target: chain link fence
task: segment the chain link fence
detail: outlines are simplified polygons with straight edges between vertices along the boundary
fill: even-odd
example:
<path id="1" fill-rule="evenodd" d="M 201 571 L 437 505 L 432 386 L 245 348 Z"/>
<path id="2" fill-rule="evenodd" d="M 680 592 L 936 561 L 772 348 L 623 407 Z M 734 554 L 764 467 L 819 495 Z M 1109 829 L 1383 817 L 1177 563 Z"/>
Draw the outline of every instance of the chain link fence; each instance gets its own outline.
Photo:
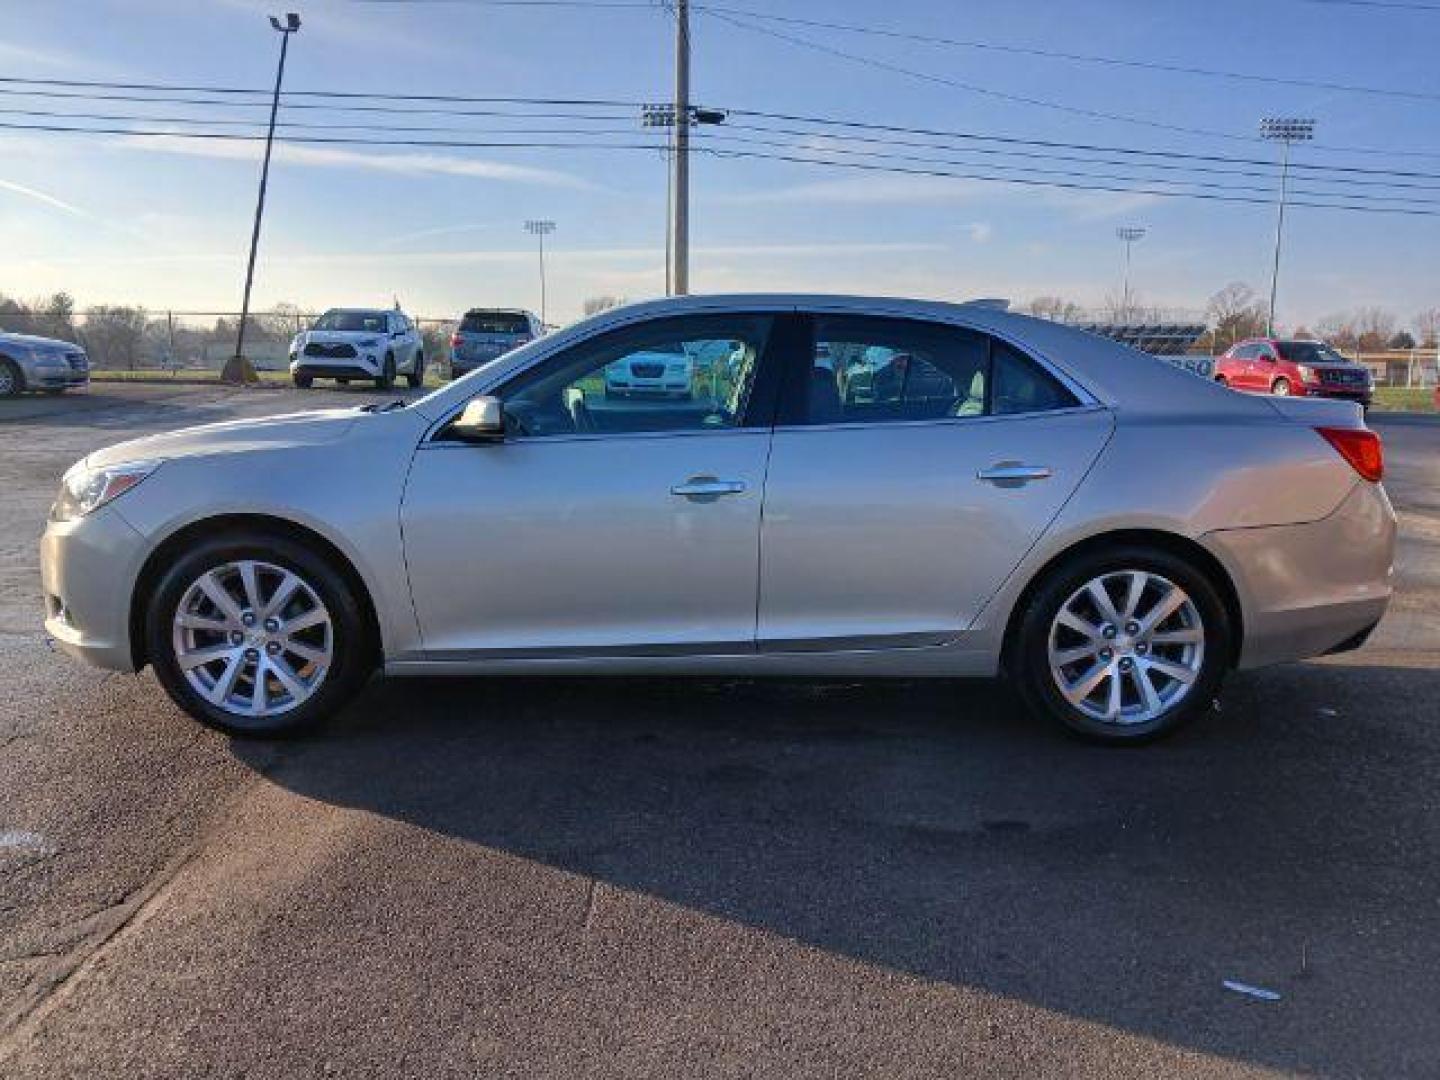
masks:
<path id="1" fill-rule="evenodd" d="M 98 307 L 72 315 L 0 309 L 0 331 L 46 337 L 80 344 L 88 354 L 92 370 L 144 371 L 219 371 L 234 352 L 240 320 L 239 312 L 154 311 L 132 307 Z M 321 313 L 279 312 L 252 314 L 246 321 L 245 352 L 257 370 L 284 370 L 288 363 L 290 342 L 295 334 L 308 328 Z M 424 340 L 424 351 L 432 370 L 449 372 L 450 340 L 457 325 L 454 319 L 414 318 Z"/>

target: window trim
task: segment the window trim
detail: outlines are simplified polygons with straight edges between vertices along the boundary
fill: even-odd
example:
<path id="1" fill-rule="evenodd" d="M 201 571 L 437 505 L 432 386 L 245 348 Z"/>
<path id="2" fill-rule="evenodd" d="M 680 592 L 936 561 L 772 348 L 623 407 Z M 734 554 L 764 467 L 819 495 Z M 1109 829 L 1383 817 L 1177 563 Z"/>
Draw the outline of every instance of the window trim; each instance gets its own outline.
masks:
<path id="1" fill-rule="evenodd" d="M 775 431 L 818 430 L 948 424 L 970 424 L 980 421 L 1005 420 L 1028 417 L 1062 415 L 1106 409 L 1106 405 L 1087 389 L 1030 348 L 1006 334 L 960 322 L 881 311 L 802 309 L 795 316 L 807 326 L 806 348 L 790 358 L 775 414 Z M 987 373 L 985 393 L 985 412 L 979 416 L 920 418 L 909 420 L 850 420 L 814 425 L 796 417 L 796 406 L 803 398 L 804 381 L 812 368 L 818 322 L 823 318 L 882 320 L 964 331 L 982 336 L 987 342 Z M 1060 408 L 997 414 L 992 413 L 993 395 L 994 346 L 996 342 L 1004 344 L 1054 379 L 1075 398 L 1076 404 Z"/>
<path id="2" fill-rule="evenodd" d="M 514 443 L 568 442 L 623 438 L 663 438 L 679 436 L 711 436 L 774 431 L 780 395 L 779 378 L 788 364 L 777 354 L 793 332 L 797 317 L 792 309 L 744 309 L 686 312 L 632 321 L 617 325 L 567 344 L 527 366 L 514 371 L 485 393 L 503 399 L 520 380 L 542 376 L 546 371 L 563 364 L 573 350 L 587 348 L 607 338 L 660 324 L 710 318 L 763 318 L 769 323 L 756 363 L 756 370 L 741 422 L 733 426 L 709 428 L 678 428 L 673 430 L 596 432 L 524 436 L 507 432 L 503 438 L 487 445 L 446 438 L 446 432 L 471 399 L 467 398 L 431 427 L 421 446 L 468 447 Z"/>

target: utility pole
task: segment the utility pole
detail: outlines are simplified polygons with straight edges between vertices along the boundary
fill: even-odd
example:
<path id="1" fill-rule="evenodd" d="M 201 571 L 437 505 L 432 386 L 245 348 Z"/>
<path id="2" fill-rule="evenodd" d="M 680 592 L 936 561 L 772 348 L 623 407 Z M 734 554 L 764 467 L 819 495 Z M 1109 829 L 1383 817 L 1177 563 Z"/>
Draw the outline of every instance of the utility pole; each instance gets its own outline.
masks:
<path id="1" fill-rule="evenodd" d="M 542 220 L 532 219 L 526 221 L 524 227 L 526 231 L 537 237 L 538 241 L 540 288 L 540 315 L 542 327 L 546 324 L 546 283 L 544 249 L 544 237 L 554 231 L 556 227 L 554 220 Z"/>
<path id="2" fill-rule="evenodd" d="M 1131 251 L 1133 243 L 1143 238 L 1146 234 L 1146 228 L 1138 226 L 1121 226 L 1116 229 L 1116 236 L 1125 244 L 1125 258 L 1122 296 L 1123 312 L 1123 317 L 1127 322 L 1131 317 L 1131 292 L 1130 287 L 1131 265 Z"/>
<path id="3" fill-rule="evenodd" d="M 689 99 L 690 65 L 689 0 L 675 0 L 676 45 L 675 68 L 675 88 L 672 168 L 672 194 L 670 202 L 669 282 L 674 295 L 686 295 L 688 291 L 689 221 L 689 168 L 690 112 Z"/>
<path id="4" fill-rule="evenodd" d="M 1261 123 L 1260 129 L 1261 137 L 1268 140 L 1279 141 L 1283 144 L 1271 283 L 1267 319 L 1267 336 L 1273 337 L 1275 333 L 1275 312 L 1282 239 L 1288 188 L 1288 165 L 1292 143 L 1313 140 L 1315 121 L 1311 119 L 1280 118 L 1264 118 Z"/>
<path id="5" fill-rule="evenodd" d="M 272 150 L 289 37 L 300 29 L 301 21 L 297 13 L 287 13 L 284 24 L 272 15 L 269 20 L 272 28 L 283 35 L 264 152 L 260 182 L 245 281 L 235 355 L 222 374 L 223 381 L 246 382 L 251 374 L 247 369 L 249 365 L 244 356 L 244 338 L 249 309 L 256 257 L 265 201 Z"/>

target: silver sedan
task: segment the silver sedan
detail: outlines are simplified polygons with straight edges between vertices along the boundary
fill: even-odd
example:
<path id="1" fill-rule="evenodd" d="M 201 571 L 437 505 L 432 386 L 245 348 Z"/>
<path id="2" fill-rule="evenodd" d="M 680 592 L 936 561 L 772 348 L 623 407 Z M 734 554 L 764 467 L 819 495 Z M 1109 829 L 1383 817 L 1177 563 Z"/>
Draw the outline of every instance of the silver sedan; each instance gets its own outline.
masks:
<path id="1" fill-rule="evenodd" d="M 41 545 L 47 631 L 64 651 L 110 669 L 152 667 L 170 696 L 200 721 L 237 734 L 288 734 L 333 714 L 370 676 L 516 672 L 921 677 L 1010 676 L 1028 707 L 1093 740 L 1133 743 L 1167 733 L 1206 710 L 1227 671 L 1359 647 L 1390 599 L 1395 518 L 1381 484 L 1382 447 L 1353 404 L 1244 396 L 1094 335 L 988 307 L 870 298 L 767 295 L 670 299 L 614 310 L 532 343 L 415 402 L 211 425 L 128 442 L 93 454 L 67 472 Z M 607 399 L 604 372 L 630 357 L 672 352 L 696 358 L 690 400 Z M 845 371 L 876 354 L 887 357 L 884 380 L 845 380 Z"/>

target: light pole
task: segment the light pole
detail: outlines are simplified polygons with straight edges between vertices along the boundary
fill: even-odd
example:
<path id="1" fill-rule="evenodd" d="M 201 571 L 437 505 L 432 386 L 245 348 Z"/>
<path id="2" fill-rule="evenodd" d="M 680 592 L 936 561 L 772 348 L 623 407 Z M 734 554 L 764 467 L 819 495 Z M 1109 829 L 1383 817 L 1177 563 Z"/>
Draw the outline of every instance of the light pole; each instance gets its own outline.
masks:
<path id="1" fill-rule="evenodd" d="M 243 347 L 257 252 L 266 194 L 273 142 L 289 37 L 300 29 L 301 21 L 297 13 L 287 13 L 284 23 L 272 15 L 269 20 L 272 28 L 283 35 L 263 158 L 262 169 L 249 254 L 234 361 L 223 374 L 227 381 L 246 381 L 247 375 Z"/>
<path id="2" fill-rule="evenodd" d="M 1130 299 L 1131 250 L 1134 243 L 1146 235 L 1146 228 L 1138 226 L 1121 226 L 1116 229 L 1116 236 L 1125 244 L 1125 257 L 1122 295 L 1123 313 L 1122 317 L 1128 321 L 1130 317 L 1131 304 Z"/>
<path id="3" fill-rule="evenodd" d="M 686 123 L 676 124 L 677 110 L 671 103 L 642 105 L 641 120 L 643 128 L 668 128 L 667 146 L 664 151 L 667 161 L 666 295 L 685 295 L 688 291 L 688 163 L 682 169 L 676 162 L 682 157 L 689 157 L 689 127 L 722 124 L 728 115 L 724 110 L 689 106 L 685 111 Z"/>
<path id="4" fill-rule="evenodd" d="M 1288 165 L 1292 143 L 1313 140 L 1315 121 L 1311 119 L 1285 118 L 1264 118 L 1260 126 L 1261 138 L 1281 142 L 1283 146 L 1271 283 L 1267 321 L 1267 336 L 1274 336 L 1276 300 L 1288 182 Z"/>
<path id="5" fill-rule="evenodd" d="M 545 236 L 554 231 L 556 227 L 555 222 L 551 220 L 531 219 L 525 222 L 524 227 L 526 231 L 537 237 L 538 243 L 540 283 L 540 315 L 542 326 L 546 324 L 546 290 L 544 248 Z"/>

